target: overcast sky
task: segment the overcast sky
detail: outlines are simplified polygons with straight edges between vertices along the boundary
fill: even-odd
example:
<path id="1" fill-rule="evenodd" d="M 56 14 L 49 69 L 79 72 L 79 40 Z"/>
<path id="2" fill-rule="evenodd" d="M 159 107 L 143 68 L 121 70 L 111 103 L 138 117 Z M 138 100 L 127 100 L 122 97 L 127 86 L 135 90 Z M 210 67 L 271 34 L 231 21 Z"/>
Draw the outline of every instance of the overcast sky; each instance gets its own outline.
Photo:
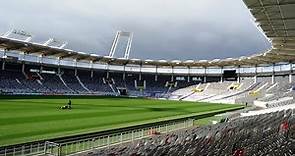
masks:
<path id="1" fill-rule="evenodd" d="M 1 0 L 0 13 L 0 32 L 4 33 L 11 27 L 24 30 L 33 34 L 35 42 L 43 42 L 50 37 L 52 37 L 69 42 L 67 48 L 102 55 L 108 55 L 111 44 L 117 30 L 134 32 L 133 42 L 130 56 L 131 58 L 152 59 L 178 59 L 182 60 L 191 59 L 210 59 L 243 56 L 265 51 L 270 45 L 267 40 L 257 29 L 251 21 L 251 15 L 242 0 L 86 0 Z M 123 57 L 122 51 L 118 51 L 117 57 Z"/>

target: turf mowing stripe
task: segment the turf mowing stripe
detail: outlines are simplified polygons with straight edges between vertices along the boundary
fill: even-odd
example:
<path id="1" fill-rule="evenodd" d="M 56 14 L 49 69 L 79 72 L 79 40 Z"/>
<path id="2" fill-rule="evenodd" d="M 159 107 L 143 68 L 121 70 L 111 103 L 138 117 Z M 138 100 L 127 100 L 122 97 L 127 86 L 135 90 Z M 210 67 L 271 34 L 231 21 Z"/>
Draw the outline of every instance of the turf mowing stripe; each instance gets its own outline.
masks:
<path id="1" fill-rule="evenodd" d="M 125 127 L 165 120 L 183 117 L 204 113 L 238 107 L 237 105 L 230 105 L 203 103 L 176 101 L 137 99 L 127 99 L 112 98 L 108 99 L 72 99 L 74 109 L 70 110 L 60 110 L 59 107 L 67 102 L 67 99 L 28 99 L 6 100 L 0 100 L 0 146 L 11 144 L 50 138 L 80 134 Z"/>

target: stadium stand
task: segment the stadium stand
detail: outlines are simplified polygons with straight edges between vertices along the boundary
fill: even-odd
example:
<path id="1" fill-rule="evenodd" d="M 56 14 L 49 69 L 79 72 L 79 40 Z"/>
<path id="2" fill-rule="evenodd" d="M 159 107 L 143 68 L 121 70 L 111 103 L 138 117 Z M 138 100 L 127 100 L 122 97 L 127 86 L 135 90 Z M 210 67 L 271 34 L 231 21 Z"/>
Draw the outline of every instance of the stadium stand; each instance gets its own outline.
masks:
<path id="1" fill-rule="evenodd" d="M 125 73 L 116 72 L 94 71 L 92 72 L 80 69 L 76 70 L 68 68 L 43 67 L 41 71 L 35 71 L 32 69 L 41 69 L 41 66 L 27 66 L 22 72 L 22 64 L 7 62 L 5 70 L 0 70 L 1 74 L 1 78 L 0 87 L 2 94 L 73 94 L 108 95 L 120 95 L 119 90 L 123 88 L 127 90 L 127 95 L 132 96 L 141 96 L 148 97 L 167 98 L 173 100 L 196 101 L 200 101 L 218 103 L 246 103 L 251 104 L 255 101 L 260 101 L 266 107 L 271 107 L 289 104 L 293 104 L 295 100 L 293 100 L 294 94 L 293 87 L 295 83 L 288 83 L 288 76 L 275 75 L 275 81 L 273 84 L 270 76 L 257 77 L 256 83 L 253 77 L 242 77 L 240 81 L 223 81 L 222 83 L 218 77 L 210 79 L 210 82 L 205 82 L 181 80 L 177 80 L 168 75 L 163 75 L 145 74 Z"/>
<path id="2" fill-rule="evenodd" d="M 248 107 L 242 111 L 231 113 L 218 124 L 181 130 L 163 135 L 154 132 L 155 136 L 105 148 L 93 150 L 85 155 L 152 155 L 156 156 L 163 155 L 232 155 L 236 156 L 253 155 L 295 155 L 295 120 L 293 113 L 295 102 L 294 62 L 295 58 L 294 51 L 295 9 L 294 0 L 243 0 L 254 17 L 255 21 L 271 42 L 273 46 L 265 52 L 245 57 L 208 60 L 151 60 L 129 59 L 129 51 L 126 58 L 114 58 L 113 55 L 103 56 L 65 49 L 65 41 L 56 46 L 52 46 L 53 38 L 43 43 L 30 42 L 33 36 L 14 30 L 0 36 L 0 57 L 0 93 L 5 95 L 34 94 L 46 95 L 50 94 L 69 95 L 105 95 L 118 96 L 121 90 L 127 90 L 127 96 L 139 96 L 188 101 L 202 101 L 214 103 L 233 103 L 244 104 Z M 25 34 L 28 38 L 24 40 L 9 37 L 9 33 Z M 117 32 L 128 36 L 132 36 L 130 32 Z M 234 74 L 225 76 L 227 70 Z"/>
<path id="3" fill-rule="evenodd" d="M 124 88 L 128 89 L 129 95 L 138 96 L 150 96 L 154 95 L 158 96 L 160 95 L 167 94 L 169 90 L 176 89 L 180 87 L 189 85 L 189 83 L 183 83 L 179 86 L 168 86 L 170 76 L 158 76 L 158 80 L 155 80 L 154 75 L 144 75 L 142 79 L 144 80 L 145 86 L 139 86 L 140 81 L 137 74 L 127 74 L 124 81 L 122 77 L 123 75 L 119 73 L 111 73 L 107 78 L 107 74 L 102 71 L 94 71 L 92 77 L 90 71 L 78 70 L 75 75 L 75 70 L 63 68 L 59 74 L 57 68 L 51 68 L 47 70 L 53 73 L 39 72 L 41 71 L 35 72 L 26 71 L 26 73 L 22 73 L 21 68 L 16 69 L 12 70 L 8 69 L 4 70 L 0 70 L 1 72 L 1 89 L 3 93 L 8 93 L 29 94 L 33 93 L 46 94 L 89 94 L 116 95 L 118 91 L 117 88 Z M 9 63 L 7 63 L 8 68 L 9 67 Z"/>
<path id="4" fill-rule="evenodd" d="M 26 87 L 20 80 L 24 79 L 24 75 L 23 77 L 22 73 L 18 73 L 13 71 L 0 71 L 1 72 L 0 77 L 1 79 L 0 84 L 2 92 L 19 93 L 28 93 L 33 92 L 30 88 Z"/>
<path id="5" fill-rule="evenodd" d="M 236 118 L 227 122 L 205 127 L 194 128 L 185 130 L 182 130 L 168 134 L 155 136 L 153 137 L 111 147 L 98 150 L 94 150 L 86 155 L 158 155 L 232 155 L 236 156 L 251 155 L 292 155 L 295 153 L 294 138 L 294 117 L 291 110 L 282 111 L 245 117 Z"/>
<path id="6" fill-rule="evenodd" d="M 226 81 L 220 82 L 220 80 L 212 78 L 211 82 L 203 83 L 196 81 L 188 82 L 187 80 L 181 81 L 172 81 L 171 76 L 163 75 L 143 74 L 141 77 L 137 74 L 131 73 L 126 73 L 124 78 L 123 73 L 112 72 L 107 74 L 105 71 L 94 71 L 91 76 L 91 72 L 86 70 L 78 70 L 63 68 L 59 69 L 52 67 L 44 67 L 42 72 L 32 72 L 31 69 L 40 69 L 40 66 L 27 66 L 25 71 L 21 71 L 21 64 L 11 63 L 6 63 L 7 68 L 4 70 L 0 70 L 1 74 L 1 78 L 0 87 L 2 94 L 60 94 L 73 95 L 77 94 L 92 95 L 119 95 L 119 89 L 126 89 L 128 96 L 138 96 L 162 98 L 167 98 L 173 100 L 196 101 L 200 101 L 218 103 L 240 103 L 255 104 L 267 108 L 286 105 L 295 103 L 294 97 L 295 95 L 292 88 L 295 84 L 287 82 L 288 76 L 275 76 L 275 83 L 271 83 L 271 77 L 268 76 L 258 77 L 256 83 L 252 77 L 242 77 L 240 81 Z"/>

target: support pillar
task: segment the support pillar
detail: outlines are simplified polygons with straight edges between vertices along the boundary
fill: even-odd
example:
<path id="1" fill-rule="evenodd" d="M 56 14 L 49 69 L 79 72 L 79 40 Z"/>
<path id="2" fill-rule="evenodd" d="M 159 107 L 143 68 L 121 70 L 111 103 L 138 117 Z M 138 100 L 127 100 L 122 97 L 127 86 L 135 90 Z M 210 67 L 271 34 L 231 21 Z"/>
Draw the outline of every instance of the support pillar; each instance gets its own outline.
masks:
<path id="1" fill-rule="evenodd" d="M 93 60 L 90 61 L 90 70 L 92 72 L 93 71 L 93 63 L 94 63 Z M 92 75 L 90 75 L 91 76 L 91 78 L 93 77 L 93 72 Z M 91 73 L 90 73 L 91 74 Z"/>
<path id="2" fill-rule="evenodd" d="M 207 81 L 207 74 L 206 76 L 207 70 L 205 66 L 204 80 L 204 83 L 208 82 Z"/>
<path id="3" fill-rule="evenodd" d="M 273 73 L 272 75 L 272 84 L 276 83 L 275 82 L 275 77 Z"/>
<path id="4" fill-rule="evenodd" d="M 58 59 L 58 66 L 60 66 L 61 62 L 60 63 L 61 58 L 59 56 Z M 75 65 L 76 67 L 76 62 Z M 42 56 L 42 58 L 43 58 L 43 57 Z"/>
<path id="5" fill-rule="evenodd" d="M 126 65 L 124 65 L 123 68 L 123 75 L 122 78 L 124 82 L 126 78 L 126 73 L 125 69 Z"/>
<path id="6" fill-rule="evenodd" d="M 159 80 L 158 79 L 158 67 L 156 65 L 156 68 L 155 81 Z"/>
<path id="7" fill-rule="evenodd" d="M 109 76 L 109 71 L 107 69 L 107 71 L 106 75 L 107 73 L 106 77 L 108 80 Z"/>
<path id="8" fill-rule="evenodd" d="M 109 76 L 109 68 L 110 64 L 107 64 L 107 70 L 106 77 L 108 80 Z"/>
<path id="9" fill-rule="evenodd" d="M 272 68 L 273 66 L 272 71 L 272 84 L 276 83 L 275 82 L 275 77 L 274 64 L 273 64 Z"/>
<path id="10" fill-rule="evenodd" d="M 187 82 L 190 82 L 190 67 L 188 65 L 188 71 Z"/>
<path id="11" fill-rule="evenodd" d="M 141 63 L 140 68 L 139 81 L 143 80 L 142 79 L 142 70 L 141 72 L 142 68 L 142 64 Z"/>
<path id="12" fill-rule="evenodd" d="M 26 79 L 28 79 L 28 77 L 25 71 L 25 62 L 23 60 L 22 65 L 22 72 Z"/>
<path id="13" fill-rule="evenodd" d="M 76 66 L 74 73 L 75 76 L 77 76 L 77 68 Z"/>
<path id="14" fill-rule="evenodd" d="M 292 67 L 292 63 L 290 62 L 289 64 L 290 68 L 289 79 L 289 83 L 292 83 L 292 74 L 293 72 Z"/>
<path id="15" fill-rule="evenodd" d="M 125 82 L 126 76 L 126 72 L 124 70 L 122 78 Z"/>
<path id="16" fill-rule="evenodd" d="M 2 68 L 0 69 L 5 70 L 5 58 L 2 63 Z"/>
<path id="17" fill-rule="evenodd" d="M 42 73 L 43 69 L 43 66 L 41 64 L 39 73 Z"/>
<path id="18" fill-rule="evenodd" d="M 220 82 L 223 83 L 223 67 L 221 67 L 221 73 Z"/>
<path id="19" fill-rule="evenodd" d="M 23 61 L 22 66 L 22 71 L 24 74 L 25 70 L 25 63 Z"/>
<path id="20" fill-rule="evenodd" d="M 257 65 L 255 65 L 255 70 L 254 83 L 257 83 Z"/>
<path id="21" fill-rule="evenodd" d="M 240 79 L 241 81 L 240 76 L 240 70 L 241 72 L 240 68 L 241 68 L 239 64 L 238 69 L 238 74 L 237 83 L 239 83 L 241 82 Z"/>
<path id="22" fill-rule="evenodd" d="M 61 71 L 59 66 L 58 69 L 58 75 L 60 75 Z"/>
<path id="23" fill-rule="evenodd" d="M 39 55 L 38 60 L 39 63 L 42 64 L 43 64 L 43 55 L 41 55 L 43 54 Z M 59 59 L 59 58 L 58 57 L 58 59 Z M 59 64 L 59 61 L 58 62 Z"/>
<path id="24" fill-rule="evenodd" d="M 5 70 L 5 63 L 6 59 L 5 61 L 6 55 L 6 49 L 4 49 L 4 52 L 2 65 L 1 69 L 4 70 Z"/>
<path id="25" fill-rule="evenodd" d="M 24 52 L 23 51 L 21 60 L 24 61 L 25 61 L 26 52 Z"/>
<path id="26" fill-rule="evenodd" d="M 173 66 L 171 67 L 172 69 L 171 82 L 173 82 L 174 78 L 174 67 Z"/>

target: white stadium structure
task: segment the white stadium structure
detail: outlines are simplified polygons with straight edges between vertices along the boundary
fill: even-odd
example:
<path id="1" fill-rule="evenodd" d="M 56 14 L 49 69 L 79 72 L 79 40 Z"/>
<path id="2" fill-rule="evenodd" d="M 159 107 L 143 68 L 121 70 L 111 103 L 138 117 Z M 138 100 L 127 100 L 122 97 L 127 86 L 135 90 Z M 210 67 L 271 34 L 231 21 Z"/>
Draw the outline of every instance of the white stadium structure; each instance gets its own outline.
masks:
<path id="1" fill-rule="evenodd" d="M 265 127 L 269 126 L 270 122 L 277 123 L 284 121 L 275 117 L 293 114 L 295 105 L 295 0 L 243 0 L 253 16 L 258 28 L 262 31 L 272 44 L 271 49 L 254 55 L 234 58 L 207 60 L 146 60 L 129 58 L 130 49 L 132 42 L 133 33 L 117 31 L 109 56 L 104 56 L 72 50 L 66 48 L 67 42 L 50 39 L 43 43 L 30 42 L 33 36 L 26 32 L 12 29 L 0 37 L 0 68 L 0 94 L 35 94 L 90 95 L 121 95 L 158 98 L 174 100 L 199 101 L 218 103 L 237 103 L 252 106 L 239 114 L 248 119 L 255 119 L 255 122 Z M 113 58 L 119 37 L 129 37 L 124 56 L 120 58 Z M 187 141 L 186 136 L 193 136 L 210 131 L 205 128 L 196 130 L 189 130 L 178 134 L 174 134 Z M 277 153 L 274 155 L 280 155 L 281 149 L 277 145 L 281 140 L 276 136 L 270 135 L 261 140 L 261 146 L 265 140 L 276 139 L 271 151 Z M 223 130 L 236 124 L 242 124 L 235 118 L 232 123 L 224 127 L 220 126 L 215 127 Z M 153 141 L 147 141 L 146 144 L 162 144 L 160 136 Z M 141 147 L 139 142 L 137 147 L 130 146 L 129 154 L 132 155 L 131 151 L 137 149 L 148 150 Z M 167 148 L 179 148 L 178 144 L 174 146 L 170 145 L 161 146 L 163 151 Z M 96 155 L 104 155 L 109 152 L 106 148 L 105 151 L 99 151 Z M 292 144 L 286 140 L 284 147 L 293 148 Z M 258 148 L 255 143 L 255 147 L 246 149 L 250 153 Z M 204 140 L 196 140 L 195 144 L 201 146 Z M 214 146 L 215 149 L 223 147 L 227 149 L 226 145 Z M 253 128 L 253 124 L 249 123 L 245 125 Z M 265 151 L 258 151 L 259 155 L 263 155 Z M 200 151 L 212 155 L 210 151 Z M 253 143 L 246 139 L 245 143 Z M 207 149 L 213 148 L 210 144 Z M 197 151 L 195 155 L 201 155 Z M 269 151 L 268 147 L 264 149 Z"/>
<path id="2" fill-rule="evenodd" d="M 106 77 L 109 78 L 109 72 L 119 72 L 125 81 L 126 74 L 132 73 L 139 82 L 146 83 L 144 79 L 144 75 L 152 75 L 156 79 L 162 75 L 171 77 L 171 82 L 186 81 L 190 84 L 196 84 L 195 87 L 191 86 L 187 91 L 186 95 L 178 95 L 184 99 L 194 100 L 194 95 L 184 98 L 191 93 L 193 87 L 196 91 L 196 86 L 210 89 L 214 85 L 206 84 L 206 82 L 227 81 L 223 73 L 234 72 L 238 84 L 245 79 L 248 84 L 241 87 L 246 90 L 254 84 L 265 80 L 268 84 L 260 88 L 256 88 L 262 91 L 273 88 L 283 82 L 287 81 L 291 84 L 294 82 L 293 77 L 293 72 L 295 56 L 295 8 L 294 1 L 290 0 L 279 1 L 275 0 L 244 0 L 245 3 L 254 17 L 258 28 L 262 30 L 265 35 L 272 44 L 272 48 L 264 52 L 249 56 L 242 56 L 238 58 L 232 58 L 208 60 L 145 60 L 129 58 L 130 49 L 132 41 L 133 34 L 128 32 L 118 32 L 114 40 L 109 56 L 105 56 L 66 49 L 67 42 L 60 41 L 51 38 L 47 41 L 43 43 L 38 43 L 30 42 L 33 36 L 26 32 L 12 29 L 0 37 L 0 48 L 2 48 L 0 55 L 2 59 L 1 64 L 2 69 L 5 70 L 5 64 L 8 64 L 11 60 L 15 60 L 22 65 L 22 69 L 32 68 L 26 65 L 32 64 L 40 66 L 38 69 L 43 66 L 55 66 L 57 73 L 63 68 L 68 68 L 73 69 L 76 76 L 79 69 L 86 69 L 90 71 L 89 75 L 93 76 L 93 72 L 98 71 L 106 72 Z M 116 50 L 118 39 L 127 35 L 128 41 L 124 57 L 118 58 L 113 57 Z M 227 95 L 216 97 L 209 93 L 205 97 L 214 96 L 210 99 L 220 99 Z M 242 88 L 229 94 L 233 95 L 243 91 Z M 224 83 L 224 85 L 234 85 L 233 81 Z M 200 95 L 196 100 L 204 98 Z M 220 86 L 222 89 L 227 86 Z"/>
<path id="3" fill-rule="evenodd" d="M 65 49 L 66 43 L 50 39 L 44 43 L 35 43 L 29 41 L 33 38 L 31 35 L 22 31 L 10 31 L 2 35 L 0 39 L 0 47 L 5 51 L 0 54 L 3 59 L 8 56 L 18 56 L 20 61 L 25 61 L 34 62 L 42 64 L 51 64 L 63 66 L 80 67 L 94 69 L 122 71 L 127 72 L 169 74 L 196 75 L 200 75 L 204 76 L 212 74 L 220 74 L 228 68 L 233 69 L 237 69 L 239 74 L 245 74 L 283 72 L 292 70 L 292 64 L 295 58 L 294 52 L 295 46 L 295 21 L 294 2 L 291 0 L 285 0 L 281 2 L 276 0 L 245 0 L 245 4 L 247 5 L 255 19 L 258 27 L 262 29 L 267 37 L 272 42 L 272 48 L 262 53 L 250 56 L 242 56 L 238 58 L 232 58 L 209 60 L 187 60 L 183 61 L 177 60 L 152 60 L 130 59 L 128 57 L 120 58 L 114 58 L 112 56 L 101 56 L 94 54 Z M 9 37 L 11 33 L 16 33 L 22 35 L 24 39 L 23 40 Z M 57 45 L 52 45 L 50 44 L 57 41 Z"/>

